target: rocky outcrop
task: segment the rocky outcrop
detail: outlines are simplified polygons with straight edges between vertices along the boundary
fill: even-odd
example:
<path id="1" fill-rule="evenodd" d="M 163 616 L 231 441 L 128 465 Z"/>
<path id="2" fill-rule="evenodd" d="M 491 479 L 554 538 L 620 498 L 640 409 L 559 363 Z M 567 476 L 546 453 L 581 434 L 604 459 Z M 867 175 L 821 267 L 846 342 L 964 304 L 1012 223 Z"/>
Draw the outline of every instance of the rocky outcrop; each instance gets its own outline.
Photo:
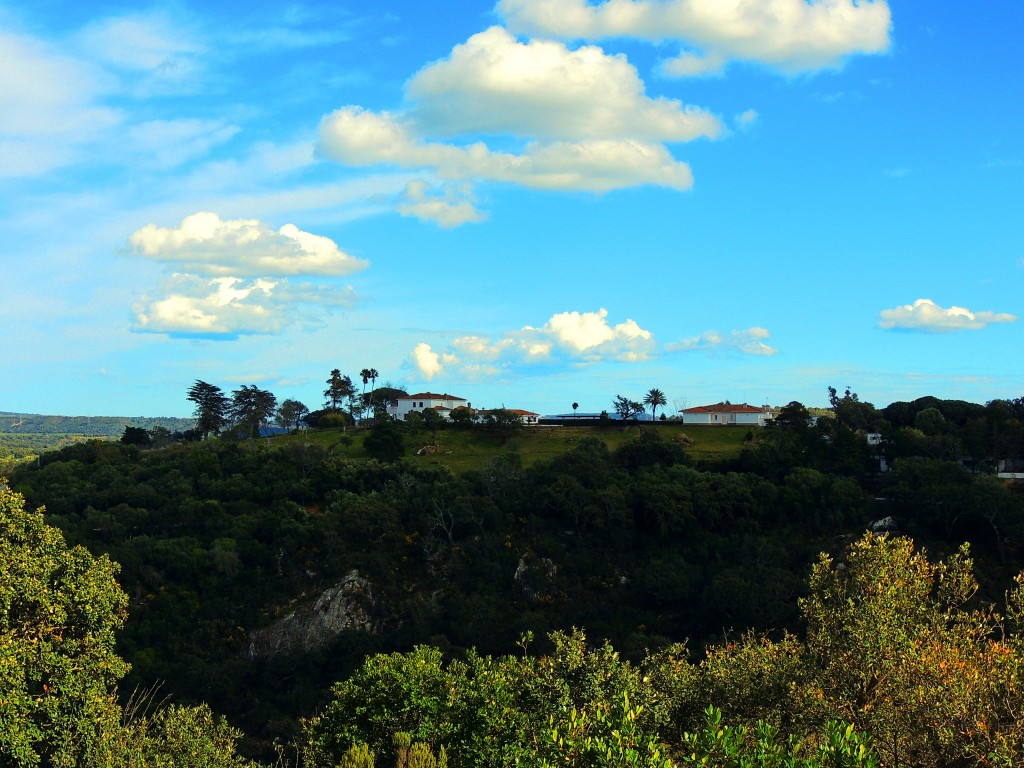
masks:
<path id="1" fill-rule="evenodd" d="M 347 629 L 372 633 L 377 631 L 376 606 L 370 583 L 353 570 L 338 583 L 320 594 L 314 602 L 297 609 L 273 624 L 250 634 L 246 654 L 247 658 L 254 659 L 268 658 L 282 652 L 315 651 L 326 646 Z"/>
<path id="2" fill-rule="evenodd" d="M 521 557 L 513 577 L 514 582 L 522 595 L 531 600 L 543 600 L 554 591 L 554 584 L 558 571 L 558 566 L 549 558 L 539 558 L 531 554 L 527 554 Z"/>

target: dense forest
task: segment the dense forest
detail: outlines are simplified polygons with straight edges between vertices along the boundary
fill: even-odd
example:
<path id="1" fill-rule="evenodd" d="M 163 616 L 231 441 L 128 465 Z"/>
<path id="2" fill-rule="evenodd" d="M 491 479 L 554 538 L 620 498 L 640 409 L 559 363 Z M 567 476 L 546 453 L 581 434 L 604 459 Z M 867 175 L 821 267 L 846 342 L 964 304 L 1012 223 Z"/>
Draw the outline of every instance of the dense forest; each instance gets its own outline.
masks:
<path id="1" fill-rule="evenodd" d="M 121 743 L 148 744 L 154 761 L 208 747 L 207 764 L 243 764 L 243 757 L 303 765 L 682 765 L 708 755 L 712 765 L 1011 765 L 1020 762 L 1024 716 L 1022 604 L 1013 578 L 1024 568 L 1024 490 L 994 474 L 1024 457 L 1024 400 L 999 400 L 983 405 L 926 398 L 881 409 L 832 389 L 829 416 L 814 418 L 799 402 L 784 407 L 771 427 L 751 432 L 739 455 L 696 461 L 678 432 L 659 424 L 614 426 L 614 449 L 602 429 L 565 429 L 565 450 L 551 458 L 528 460 L 529 433 L 510 443 L 506 433 L 479 425 L 433 425 L 432 442 L 444 445 L 446 430 L 476 430 L 497 449 L 481 467 L 456 473 L 437 460 L 410 456 L 410 427 L 384 420 L 338 437 L 352 451 L 331 450 L 299 433 L 262 440 L 225 436 L 146 449 L 130 441 L 77 443 L 13 469 L 5 495 L 5 522 L 45 506 L 44 528 L 106 569 L 109 586 L 108 655 L 95 685 L 119 691 Z M 0 708 L 0 742 L 19 765 L 62 764 L 44 752 L 54 721 L 17 743 Z M 4 632 L 17 634 L 18 600 L 7 596 Z M 4 578 L 27 578 L 5 549 Z M 25 685 L 49 686 L 42 671 Z"/>

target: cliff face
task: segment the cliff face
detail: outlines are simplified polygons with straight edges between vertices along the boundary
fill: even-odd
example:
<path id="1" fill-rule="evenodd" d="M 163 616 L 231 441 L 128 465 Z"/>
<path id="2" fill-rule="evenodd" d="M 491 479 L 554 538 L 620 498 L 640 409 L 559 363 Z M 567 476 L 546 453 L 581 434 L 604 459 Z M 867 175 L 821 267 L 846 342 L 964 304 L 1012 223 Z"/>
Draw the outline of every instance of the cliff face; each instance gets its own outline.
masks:
<path id="1" fill-rule="evenodd" d="M 340 582 L 320 594 L 314 602 L 296 610 L 269 626 L 250 634 L 246 657 L 252 659 L 270 658 L 280 652 L 303 651 L 315 651 L 327 645 L 346 629 L 373 633 L 377 631 L 377 623 L 374 617 L 376 603 L 374 599 L 370 582 L 353 569 Z"/>

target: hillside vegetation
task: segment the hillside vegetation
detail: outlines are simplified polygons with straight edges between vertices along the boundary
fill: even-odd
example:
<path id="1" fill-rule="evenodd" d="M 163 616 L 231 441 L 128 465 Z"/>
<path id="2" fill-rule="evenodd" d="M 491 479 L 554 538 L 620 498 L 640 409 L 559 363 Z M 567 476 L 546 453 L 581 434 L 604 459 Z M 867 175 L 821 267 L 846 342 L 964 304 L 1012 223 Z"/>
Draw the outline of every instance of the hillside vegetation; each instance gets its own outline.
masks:
<path id="1" fill-rule="evenodd" d="M 586 430 L 411 429 L 383 421 L 371 430 L 335 429 L 264 439 L 215 438 L 148 451 L 119 441 L 73 445 L 17 468 L 9 482 L 69 543 L 117 563 L 128 617 L 116 635 L 116 653 L 132 666 L 118 682 L 122 704 L 158 682 L 203 739 L 217 723 L 205 704 L 243 730 L 240 753 L 270 761 L 275 741 L 308 766 L 391 764 L 417 756 L 422 765 L 680 765 L 696 754 L 773 755 L 774 765 L 811 765 L 821 749 L 846 756 L 827 764 L 978 765 L 1020 761 L 1020 593 L 1005 594 L 1024 565 L 1024 493 L 945 457 L 961 440 L 975 440 L 972 460 L 982 466 L 1020 449 L 1013 411 L 978 405 L 961 423 L 930 413 L 919 422 L 929 430 L 879 425 L 892 435 L 876 446 L 863 435 L 883 413 L 849 398 L 839 398 L 832 417 L 812 423 L 795 403 L 767 430 L 688 429 L 689 446 L 676 428 L 652 425 Z M 221 731 L 222 755 L 235 757 L 235 735 Z M 426 444 L 438 447 L 432 455 L 411 455 Z"/>

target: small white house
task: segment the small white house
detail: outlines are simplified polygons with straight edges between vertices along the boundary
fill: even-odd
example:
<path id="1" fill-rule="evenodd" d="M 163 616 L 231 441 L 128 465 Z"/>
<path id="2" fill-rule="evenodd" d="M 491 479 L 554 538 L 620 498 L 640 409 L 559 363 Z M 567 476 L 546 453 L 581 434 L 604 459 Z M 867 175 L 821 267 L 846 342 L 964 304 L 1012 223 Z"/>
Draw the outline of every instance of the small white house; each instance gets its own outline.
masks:
<path id="1" fill-rule="evenodd" d="M 407 414 L 414 411 L 419 412 L 429 409 L 434 409 L 443 418 L 448 419 L 451 411 L 459 407 L 470 407 L 468 401 L 463 398 L 448 394 L 439 394 L 426 392 L 399 397 L 396 404 L 388 407 L 388 415 L 397 420 L 404 420 Z"/>
<path id="2" fill-rule="evenodd" d="M 757 407 L 746 404 L 734 404 L 726 402 L 711 405 L 694 407 L 681 410 L 683 424 L 701 424 L 726 426 L 735 425 L 764 426 L 766 422 L 775 417 L 775 412 L 767 407 Z"/>

